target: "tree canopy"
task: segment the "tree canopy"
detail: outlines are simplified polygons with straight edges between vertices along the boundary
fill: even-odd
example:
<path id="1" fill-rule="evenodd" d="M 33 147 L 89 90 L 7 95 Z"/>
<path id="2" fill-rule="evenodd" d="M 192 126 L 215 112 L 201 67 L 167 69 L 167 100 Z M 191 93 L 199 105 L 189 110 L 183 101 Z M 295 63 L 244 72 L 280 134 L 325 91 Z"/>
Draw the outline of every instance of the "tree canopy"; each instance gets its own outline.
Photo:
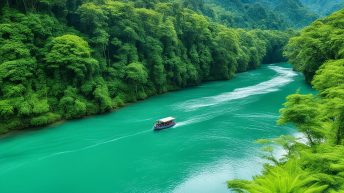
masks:
<path id="1" fill-rule="evenodd" d="M 305 75 L 307 79 L 318 92 L 316 95 L 311 94 L 305 95 L 298 93 L 288 96 L 284 108 L 280 110 L 281 115 L 278 124 L 293 124 L 298 130 L 304 134 L 306 140 L 295 139 L 294 137 L 284 138 L 283 143 L 277 143 L 285 148 L 288 152 L 285 158 L 279 160 L 271 155 L 271 150 L 268 159 L 274 162 L 266 165 L 263 174 L 255 177 L 252 181 L 233 180 L 228 182 L 228 186 L 239 192 L 294 192 L 311 192 L 332 193 L 344 191 L 344 95 L 344 61 L 342 53 L 344 45 L 342 36 L 343 32 L 343 20 L 344 9 L 326 18 L 317 21 L 305 29 L 297 36 L 292 38 L 289 42 L 286 49 L 286 55 L 293 64 L 295 69 L 301 70 Z M 281 139 L 263 140 L 271 143 L 281 142 Z"/>
<path id="2" fill-rule="evenodd" d="M 71 119 L 112 110 L 130 102 L 143 99 L 153 95 L 202 83 L 203 81 L 230 79 L 235 73 L 257 68 L 261 63 L 283 61 L 282 49 L 292 35 L 293 31 L 247 30 L 230 28 L 212 21 L 207 17 L 185 7 L 182 1 L 159 0 L 155 1 L 134 0 L 130 1 L 110 0 L 67 0 L 63 1 L 47 0 L 33 0 L 31 1 L 6 1 L 0 4 L 0 85 L 0 132 L 16 129 L 46 125 L 61 119 Z M 202 3 L 197 1 L 195 7 Z"/>

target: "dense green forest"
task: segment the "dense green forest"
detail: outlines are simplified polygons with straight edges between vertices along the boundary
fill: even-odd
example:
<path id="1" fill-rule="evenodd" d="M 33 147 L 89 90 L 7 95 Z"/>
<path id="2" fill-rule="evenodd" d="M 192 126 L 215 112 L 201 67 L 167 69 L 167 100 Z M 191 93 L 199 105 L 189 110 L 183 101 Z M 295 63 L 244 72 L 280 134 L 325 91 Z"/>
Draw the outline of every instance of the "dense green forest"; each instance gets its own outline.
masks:
<path id="1" fill-rule="evenodd" d="M 328 15 L 334 12 L 339 10 L 344 7 L 344 1 L 342 0 L 300 0 L 301 3 L 306 7 L 307 7 L 312 10 L 320 16 L 323 16 Z"/>
<path id="2" fill-rule="evenodd" d="M 185 1 L 186 6 L 192 9 L 202 13 L 215 21 L 217 21 L 231 27 L 249 28 L 270 29 L 282 30 L 285 29 L 305 26 L 313 21 L 317 18 L 316 14 L 299 2 L 299 0 L 291 0 L 287 1 L 283 0 L 275 0 L 271 1 L 261 0 L 206 0 L 202 1 L 196 0 L 191 0 L 189 1 Z"/>
<path id="3" fill-rule="evenodd" d="M 1 133 L 14 129 L 42 126 L 64 119 L 72 119 L 94 114 L 107 112 L 132 102 L 165 92 L 199 84 L 205 81 L 229 79 L 236 73 L 256 68 L 262 63 L 278 62 L 283 60 L 282 49 L 293 32 L 234 29 L 212 22 L 206 17 L 184 7 L 183 2 L 157 1 L 74 0 L 39 0 L 17 1 L 1 1 L 0 10 L 0 127 Z"/>
<path id="4" fill-rule="evenodd" d="M 184 5 L 189 8 L 203 14 L 216 21 L 231 27 L 269 29 L 282 30 L 290 28 L 301 28 L 309 24 L 318 18 L 329 14 L 344 7 L 344 0 L 337 0 L 333 1 L 323 0 L 270 0 L 189 0 L 184 1 Z"/>
<path id="5" fill-rule="evenodd" d="M 231 79 L 237 73 L 257 68 L 262 63 L 284 62 L 287 57 L 295 69 L 303 73 L 307 81 L 318 91 L 317 95 L 296 93 L 288 97 L 277 124 L 293 124 L 304 136 L 303 140 L 288 135 L 272 139 L 259 140 L 264 146 L 266 153 L 264 157 L 270 161 L 264 168 L 262 175 L 256 176 L 251 181 L 243 180 L 233 180 L 228 182 L 228 187 L 238 192 L 267 193 L 285 192 L 306 193 L 337 193 L 344 192 L 344 9 L 322 19 L 317 20 L 297 34 L 289 29 L 303 27 L 316 19 L 344 6 L 343 1 L 276 0 L 67 0 L 5 0 L 0 2 L 0 133 L 6 133 L 12 130 L 43 126 L 62 120 L 79 118 L 100 113 L 110 112 L 127 104 L 158 94 L 200 84 L 206 81 Z M 273 148 L 277 145 L 283 146 L 287 154 L 283 158 L 274 157 Z"/>
<path id="6" fill-rule="evenodd" d="M 318 95 L 304 95 L 297 93 L 289 96 L 283 108 L 280 112 L 281 116 L 278 122 L 280 124 L 293 124 L 299 131 L 303 133 L 306 140 L 302 140 L 289 136 L 283 136 L 277 139 L 261 140 L 259 141 L 265 144 L 270 144 L 264 149 L 268 152 L 265 157 L 271 161 L 271 164 L 267 164 L 262 175 L 254 177 L 253 181 L 239 180 L 233 180 L 228 183 L 229 187 L 239 192 L 264 193 L 288 192 L 299 193 L 337 193 L 344 192 L 344 9 L 328 17 L 317 21 L 303 30 L 298 36 L 291 38 L 285 52 L 289 59 L 296 69 L 302 71 L 313 86 L 318 91 Z M 279 159 L 273 156 L 272 147 L 276 144 L 281 145 L 286 150 L 287 154 L 283 158 Z"/>

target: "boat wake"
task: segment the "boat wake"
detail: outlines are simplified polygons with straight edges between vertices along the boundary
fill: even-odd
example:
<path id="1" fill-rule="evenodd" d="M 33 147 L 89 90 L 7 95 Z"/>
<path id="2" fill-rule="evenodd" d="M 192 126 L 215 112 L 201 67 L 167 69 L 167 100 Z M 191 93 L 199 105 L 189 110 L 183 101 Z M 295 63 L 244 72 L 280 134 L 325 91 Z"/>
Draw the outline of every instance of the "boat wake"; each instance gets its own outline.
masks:
<path id="1" fill-rule="evenodd" d="M 179 122 L 173 127 L 175 128 L 183 126 L 197 123 L 212 119 L 213 118 L 215 117 L 214 113 L 207 113 L 209 114 L 205 114 L 197 116 L 196 116 L 188 120 Z"/>
<path id="2" fill-rule="evenodd" d="M 114 138 L 106 140 L 99 142 L 80 148 L 69 150 L 61 151 L 53 153 L 50 154 L 42 157 L 35 158 L 33 159 L 39 161 L 43 160 L 61 155 L 73 153 L 82 151 L 106 144 L 114 142 L 121 140 L 139 135 L 146 133 L 152 132 L 152 129 L 148 129 L 150 130 L 146 130 L 132 134 Z M 12 170 L 23 166 L 33 161 L 31 159 L 30 161 L 19 164 L 8 168 L 6 170 L 0 171 L 0 174 L 3 174 Z"/>
<path id="3" fill-rule="evenodd" d="M 199 123 L 213 119 L 224 114 L 229 112 L 233 112 L 239 109 L 237 108 L 239 107 L 234 107 L 230 108 L 222 109 L 218 110 L 214 110 L 207 113 L 203 113 L 199 115 L 188 117 L 190 119 L 183 121 L 177 122 L 177 124 L 173 127 L 175 128 L 184 126 L 194 124 Z"/>
<path id="4" fill-rule="evenodd" d="M 119 137 L 114 138 L 100 142 L 94 144 L 81 148 L 78 149 L 65 151 L 59 152 L 54 153 L 43 157 L 39 158 L 39 160 L 43 160 L 49 158 L 60 155 L 65 154 L 77 152 L 89 149 L 106 144 L 110 143 L 124 139 L 131 137 L 132 137 L 146 133 L 150 132 L 153 130 L 151 129 L 147 130 L 146 130 L 132 134 Z"/>
<path id="5" fill-rule="evenodd" d="M 283 86 L 293 81 L 293 79 L 297 74 L 289 68 L 285 68 L 277 66 L 269 66 L 269 68 L 277 72 L 279 75 L 267 81 L 255 85 L 237 89 L 231 92 L 224 93 L 219 95 L 209 97 L 205 97 L 198 99 L 194 99 L 184 102 L 177 106 L 178 109 L 182 109 L 186 111 L 193 111 L 203 107 L 207 107 L 216 105 L 233 100 L 245 98 L 254 95 L 259 95 L 277 91 Z"/>

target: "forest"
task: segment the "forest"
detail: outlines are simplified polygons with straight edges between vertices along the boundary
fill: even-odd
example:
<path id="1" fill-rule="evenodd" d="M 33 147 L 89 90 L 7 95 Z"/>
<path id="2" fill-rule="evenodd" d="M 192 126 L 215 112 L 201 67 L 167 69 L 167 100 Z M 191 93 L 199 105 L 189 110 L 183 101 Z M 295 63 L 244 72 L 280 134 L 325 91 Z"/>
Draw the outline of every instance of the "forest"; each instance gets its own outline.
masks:
<path id="1" fill-rule="evenodd" d="M 207 81 L 226 80 L 233 78 L 235 74 L 258 68 L 261 64 L 265 64 L 289 61 L 295 70 L 303 73 L 306 81 L 316 90 L 316 94 L 302 94 L 298 92 L 287 97 L 277 122 L 281 125 L 293 125 L 304 137 L 282 136 L 271 139 L 263 139 L 256 141 L 263 146 L 264 156 L 267 162 L 261 175 L 254 176 L 252 180 L 228 180 L 228 188 L 237 192 L 266 193 L 337 193 L 344 192 L 344 8 L 344 1 L 306 0 L 115 0 L 6 0 L 0 2 L 0 135 L 15 130 L 41 127 L 65 120 L 75 119 L 102 113 L 110 112 L 126 105 L 156 95 L 200 84 Z M 276 157 L 273 150 L 277 146 L 282 146 L 286 153 L 283 157 Z"/>
<path id="2" fill-rule="evenodd" d="M 301 31 L 299 35 L 291 38 L 285 50 L 285 54 L 296 70 L 303 72 L 306 78 L 319 93 L 315 95 L 310 94 L 306 95 L 298 93 L 288 96 L 287 100 L 280 112 L 279 124 L 293 124 L 304 136 L 304 140 L 290 136 L 284 136 L 274 139 L 259 140 L 259 142 L 265 145 L 266 156 L 263 156 L 271 162 L 265 165 L 262 175 L 256 176 L 252 181 L 240 180 L 233 180 L 228 182 L 229 187 L 238 192 L 264 193 L 286 192 L 305 193 L 309 192 L 316 193 L 337 193 L 344 191 L 344 10 L 341 10 L 328 17 L 316 21 Z M 285 149 L 286 153 L 285 157 L 279 158 L 275 157 L 272 149 L 275 145 L 280 145 Z"/>
<path id="3" fill-rule="evenodd" d="M 215 22 L 183 6 L 185 2 L 155 1 L 75 0 L 39 0 L 21 1 L 2 1 L 0 17 L 0 134 L 16 129 L 44 126 L 61 120 L 78 118 L 111 111 L 129 103 L 162 93 L 199 84 L 206 81 L 231 79 L 235 73 L 257 68 L 261 63 L 268 63 L 284 61 L 282 50 L 294 31 L 253 30 L 230 28 Z"/>
<path id="4" fill-rule="evenodd" d="M 261 29 L 266 29 L 285 30 L 291 28 L 302 28 L 319 18 L 330 14 L 344 7 L 344 2 L 341 0 L 330 0 L 332 1 L 324 0 L 283 0 L 190 0 L 188 1 L 183 1 L 185 6 L 197 12 L 207 16 L 212 20 L 223 24 L 230 27 L 236 27 L 254 29 L 258 28 Z"/>
<path id="5" fill-rule="evenodd" d="M 307 7 L 315 12 L 320 16 L 322 17 L 330 14 L 334 12 L 339 10 L 344 7 L 344 2 L 341 0 L 330 0 L 332 1 L 324 0 L 300 0 L 301 3 L 306 7 Z"/>
<path id="6" fill-rule="evenodd" d="M 191 1 L 187 1 L 186 6 L 207 16 L 213 20 L 221 23 L 227 26 L 254 29 L 258 28 L 261 29 L 266 29 L 285 30 L 289 28 L 299 28 L 307 25 L 319 17 L 317 14 L 298 0 L 288 0 L 290 1 L 280 0 L 267 1 L 265 0 L 206 0 L 202 1 L 196 0 Z"/>

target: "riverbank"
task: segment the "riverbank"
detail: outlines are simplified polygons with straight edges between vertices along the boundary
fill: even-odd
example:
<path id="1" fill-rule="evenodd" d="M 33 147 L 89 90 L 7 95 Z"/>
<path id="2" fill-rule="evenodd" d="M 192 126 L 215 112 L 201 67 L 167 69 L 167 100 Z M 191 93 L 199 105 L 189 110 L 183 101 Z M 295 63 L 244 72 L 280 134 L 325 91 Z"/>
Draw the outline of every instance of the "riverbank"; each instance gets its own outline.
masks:
<path id="1" fill-rule="evenodd" d="M 99 115 L 102 115 L 115 112 L 120 109 L 136 103 L 141 102 L 148 99 L 152 97 L 158 96 L 172 92 L 181 91 L 190 88 L 196 87 L 207 83 L 219 81 L 231 81 L 231 79 L 227 80 L 209 80 L 201 83 L 197 85 L 187 86 L 189 87 L 179 88 L 173 89 L 166 92 L 154 95 L 148 96 L 146 98 L 132 102 L 124 103 L 119 107 L 114 108 L 110 111 L 97 113 L 74 118 L 72 119 L 60 119 L 48 124 L 39 126 L 37 127 L 33 126 L 8 130 L 2 131 L 1 133 L 1 127 L 0 130 L 0 139 L 3 138 L 17 135 L 22 133 L 26 131 L 34 131 L 41 130 L 47 127 L 51 127 L 65 123 L 66 121 L 79 120 L 80 120 L 88 118 Z M 261 67 L 260 65 L 257 69 L 252 69 L 246 72 L 253 71 L 258 69 Z M 237 75 L 244 72 L 239 72 L 235 74 Z M 262 64 L 262 66 L 268 65 L 270 64 Z"/>
<path id="2" fill-rule="evenodd" d="M 124 193 L 135 192 L 165 192 L 169 193 L 192 192 L 207 193 L 212 192 L 227 193 L 226 180 L 235 178 L 248 179 L 260 173 L 263 162 L 259 157 L 262 153 L 259 144 L 255 143 L 256 139 L 276 137 L 282 135 L 292 134 L 296 131 L 289 126 L 281 127 L 275 124 L 279 115 L 278 111 L 288 95 L 299 89 L 303 93 L 312 92 L 300 74 L 293 72 L 289 65 L 284 64 L 265 65 L 258 69 L 238 74 L 235 78 L 230 81 L 211 82 L 195 87 L 154 97 L 122 108 L 114 113 L 90 117 L 86 119 L 68 121 L 63 124 L 49 127 L 38 132 L 28 132 L 24 134 L 0 140 L 0 184 L 2 193 L 46 193 L 74 192 L 91 193 L 96 192 L 101 193 L 120 192 Z M 155 120 L 167 116 L 173 116 L 177 118 L 177 125 L 173 128 L 160 132 L 153 132 L 152 125 Z M 17 179 L 25 179 L 19 187 Z"/>
<path id="3" fill-rule="evenodd" d="M 189 9 L 175 9 L 175 6 L 181 6 L 180 1 L 164 5 L 164 11 L 155 6 L 143 9 L 140 5 L 128 2 L 114 2 L 92 3 L 91 8 L 88 1 L 79 1 L 71 7 L 64 2 L 53 8 L 43 2 L 36 4 L 48 9 L 40 10 L 30 6 L 23 2 L 0 4 L 2 14 L 0 25 L 7 26 L 1 31 L 5 34 L 0 40 L 4 46 L 0 48 L 1 53 L 13 53 L 14 55 L 3 54 L 0 81 L 2 85 L 0 93 L 0 132 L 5 132 L 9 130 L 43 126 L 64 119 L 72 119 L 107 112 L 122 106 L 126 103 L 138 100 L 176 88 L 182 88 L 209 80 L 220 80 L 229 79 L 239 72 L 255 68 L 265 61 L 280 61 L 284 59 L 282 52 L 290 37 L 294 35 L 294 31 L 254 30 L 229 28 L 211 21 L 206 17 Z M 99 10 L 100 15 L 93 15 L 93 9 Z M 43 26 L 52 26 L 48 30 Z"/>

